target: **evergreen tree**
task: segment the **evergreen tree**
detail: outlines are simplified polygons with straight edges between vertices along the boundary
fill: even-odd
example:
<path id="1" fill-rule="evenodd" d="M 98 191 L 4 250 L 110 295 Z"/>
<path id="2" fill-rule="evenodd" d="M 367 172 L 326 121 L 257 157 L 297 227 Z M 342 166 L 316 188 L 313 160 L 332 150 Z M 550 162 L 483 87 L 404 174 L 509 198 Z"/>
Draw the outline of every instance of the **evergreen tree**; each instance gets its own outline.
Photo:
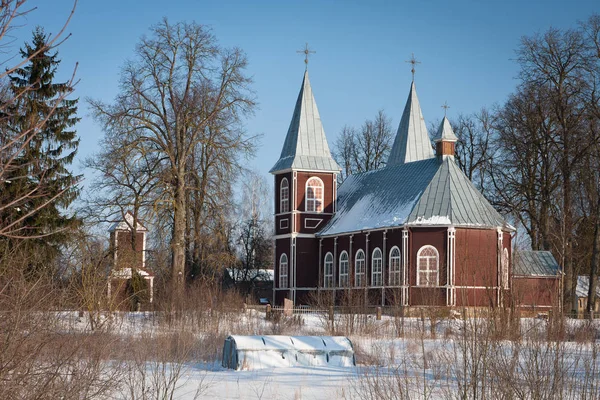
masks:
<path id="1" fill-rule="evenodd" d="M 19 142 L 21 149 L 13 163 L 12 171 L 5 171 L 4 181 L 0 183 L 1 200 L 4 204 L 11 199 L 23 199 L 20 203 L 3 210 L 0 217 L 5 225 L 11 221 L 16 221 L 31 210 L 40 209 L 21 221 L 11 229 L 12 234 L 6 239 L 11 246 L 26 246 L 26 250 L 32 257 L 32 267 L 39 263 L 49 264 L 57 256 L 59 247 L 67 240 L 69 230 L 77 226 L 79 222 L 75 216 L 69 217 L 64 215 L 65 210 L 78 196 L 77 182 L 80 178 L 67 169 L 72 162 L 78 148 L 79 140 L 73 127 L 80 120 L 76 116 L 78 100 L 65 98 L 74 90 L 70 83 L 57 83 L 53 82 L 59 63 L 58 53 L 47 45 L 48 38 L 41 27 L 34 29 L 32 44 L 27 43 L 20 51 L 22 57 L 30 61 L 9 75 L 9 83 L 13 102 L 3 107 L 6 123 L 2 126 L 3 135 L 15 137 L 24 135 Z M 19 240 L 28 237 L 27 241 Z"/>

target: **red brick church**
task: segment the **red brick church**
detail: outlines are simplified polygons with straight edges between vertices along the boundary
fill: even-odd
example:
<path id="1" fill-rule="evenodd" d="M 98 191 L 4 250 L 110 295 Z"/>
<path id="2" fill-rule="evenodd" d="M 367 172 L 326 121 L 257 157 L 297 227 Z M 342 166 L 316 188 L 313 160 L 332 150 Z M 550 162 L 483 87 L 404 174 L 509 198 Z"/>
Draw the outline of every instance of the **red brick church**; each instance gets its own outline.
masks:
<path id="1" fill-rule="evenodd" d="M 408 97 L 391 152 L 385 168 L 349 176 L 338 188 L 339 164 L 332 158 L 308 76 L 306 71 L 280 157 L 270 171 L 275 177 L 275 264 L 274 301 L 280 305 L 285 297 L 297 304 L 306 304 L 314 293 L 327 296 L 337 302 L 350 293 L 360 294 L 369 305 L 438 306 L 495 306 L 508 302 L 512 285 L 512 254 L 511 241 L 514 230 L 473 185 L 454 161 L 454 151 L 457 138 L 445 116 L 435 136 L 435 153 L 421 111 L 414 82 L 410 86 Z"/>

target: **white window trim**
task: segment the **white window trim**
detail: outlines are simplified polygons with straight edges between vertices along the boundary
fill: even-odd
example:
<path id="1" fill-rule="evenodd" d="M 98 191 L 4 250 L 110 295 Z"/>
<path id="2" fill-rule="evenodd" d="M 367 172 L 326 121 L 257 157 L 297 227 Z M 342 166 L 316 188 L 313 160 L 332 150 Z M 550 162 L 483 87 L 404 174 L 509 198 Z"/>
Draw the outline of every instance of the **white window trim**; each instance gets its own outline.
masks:
<path id="1" fill-rule="evenodd" d="M 288 218 L 282 218 L 281 220 L 280 218 L 279 225 L 280 225 L 279 228 L 282 229 L 288 229 L 289 227 L 289 222 Z"/>
<path id="2" fill-rule="evenodd" d="M 326 288 L 330 288 L 334 286 L 333 263 L 334 260 L 333 255 L 330 251 L 325 255 L 324 260 L 324 278 L 323 287 Z M 328 269 L 329 266 L 329 274 L 327 273 Z M 328 262 L 328 256 L 330 260 Z"/>
<path id="3" fill-rule="evenodd" d="M 388 284 L 391 286 L 399 286 L 402 284 L 401 277 L 402 267 L 401 263 L 402 259 L 400 250 L 398 246 L 393 246 L 390 251 L 388 269 L 389 267 L 388 278 Z M 392 260 L 397 258 L 392 256 L 395 250 L 398 252 L 397 261 L 397 270 L 393 270 L 393 262 Z M 396 275 L 397 279 L 393 279 Z"/>
<path id="4" fill-rule="evenodd" d="M 502 264 L 502 288 L 508 291 L 509 287 L 509 266 L 510 262 L 509 253 L 507 248 L 503 248 L 502 259 Z"/>
<path id="5" fill-rule="evenodd" d="M 339 282 L 338 282 L 340 287 L 347 287 L 349 283 L 349 258 L 348 254 L 345 250 L 340 253 L 339 266 Z M 342 268 L 342 262 L 346 262 L 345 263 L 346 272 L 342 273 L 343 269 Z M 342 255 L 346 255 L 346 260 L 342 261 Z M 342 285 L 342 281 L 346 281 L 344 285 Z"/>
<path id="6" fill-rule="evenodd" d="M 307 179 L 305 186 L 305 210 L 306 212 L 317 213 L 322 213 L 324 210 L 324 190 L 325 190 L 323 181 L 318 177 L 314 176 Z M 315 202 L 315 210 L 313 211 L 309 210 L 309 201 L 308 194 L 309 182 L 314 179 L 319 180 L 321 189 L 321 195 L 320 199 L 319 199 L 315 197 L 310 200 L 311 202 Z M 321 207 L 320 211 L 316 210 L 316 201 L 317 201 L 320 200 Z"/>
<path id="7" fill-rule="evenodd" d="M 371 262 L 371 285 L 375 287 L 379 287 L 383 286 L 383 254 L 381 250 L 377 247 L 372 251 Z M 377 261 L 379 264 L 379 270 L 377 273 L 375 270 L 375 264 Z M 376 284 L 376 276 L 379 276 L 379 280 L 378 284 Z M 377 258 L 375 254 L 377 252 L 379 252 L 379 256 Z"/>
<path id="8" fill-rule="evenodd" d="M 280 257 L 279 262 L 279 288 L 288 288 L 288 282 L 289 284 L 288 276 L 289 268 L 288 270 L 289 265 L 287 256 L 284 252 Z M 283 266 L 285 266 L 285 274 L 282 273 Z"/>
<path id="9" fill-rule="evenodd" d="M 280 213 L 288 213 L 290 210 L 290 198 L 289 181 L 285 177 L 281 180 L 280 185 L 280 210 L 279 208 Z M 284 200 L 283 191 L 285 189 L 287 189 L 287 196 Z M 284 210 L 284 207 L 283 208 L 285 202 L 286 206 Z M 285 185 L 284 187 L 284 183 L 285 181 Z"/>
<path id="10" fill-rule="evenodd" d="M 434 246 L 430 245 L 425 245 L 420 248 L 417 254 L 417 286 L 428 287 L 439 287 L 439 277 L 440 273 L 439 268 L 439 252 Z M 420 262 L 423 257 L 428 259 L 435 258 L 432 256 L 422 256 L 421 254 L 428 249 L 433 249 L 435 253 L 436 264 L 436 268 L 432 269 L 420 270 Z M 421 285 L 420 280 L 420 276 L 421 272 L 430 273 L 436 271 L 436 278 L 435 285 Z M 427 263 L 427 264 L 429 268 L 429 263 Z"/>
<path id="11" fill-rule="evenodd" d="M 365 282 L 364 281 L 366 273 L 366 257 L 364 252 L 361 248 L 355 253 L 355 279 L 354 286 L 356 287 L 360 287 L 364 286 Z M 358 264 L 359 257 L 358 259 L 359 254 L 362 254 L 362 272 L 359 272 L 359 262 Z M 359 276 L 361 277 L 360 282 L 359 284 Z"/>

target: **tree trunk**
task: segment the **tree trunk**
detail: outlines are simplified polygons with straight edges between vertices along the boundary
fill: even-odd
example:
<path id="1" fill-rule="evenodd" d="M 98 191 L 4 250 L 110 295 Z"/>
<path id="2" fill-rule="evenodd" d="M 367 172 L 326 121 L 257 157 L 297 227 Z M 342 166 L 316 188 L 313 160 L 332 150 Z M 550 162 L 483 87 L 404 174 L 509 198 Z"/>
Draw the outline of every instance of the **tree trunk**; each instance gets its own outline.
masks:
<path id="1" fill-rule="evenodd" d="M 185 262 L 185 241 L 186 219 L 186 204 L 184 171 L 179 171 L 179 175 L 176 181 L 176 185 L 174 197 L 174 212 L 173 233 L 171 245 L 172 249 L 172 258 L 171 267 L 172 271 L 171 280 L 171 295 L 174 306 L 178 307 L 182 299 L 184 284 Z"/>
<path id="2" fill-rule="evenodd" d="M 593 314 L 596 298 L 597 275 L 600 268 L 600 257 L 599 253 L 600 241 L 600 215 L 597 213 L 600 208 L 600 200 L 598 203 L 595 220 L 594 238 L 589 279 L 588 300 L 586 308 L 586 315 L 589 319 L 593 319 Z"/>

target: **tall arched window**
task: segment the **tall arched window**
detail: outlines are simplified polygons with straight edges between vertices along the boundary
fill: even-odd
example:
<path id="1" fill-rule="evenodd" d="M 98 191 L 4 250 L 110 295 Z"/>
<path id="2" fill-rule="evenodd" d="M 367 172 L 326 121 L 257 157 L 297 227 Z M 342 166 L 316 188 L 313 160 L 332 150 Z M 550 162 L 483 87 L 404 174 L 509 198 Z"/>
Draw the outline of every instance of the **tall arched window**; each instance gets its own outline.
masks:
<path id="1" fill-rule="evenodd" d="M 359 249 L 356 254 L 355 259 L 355 286 L 359 287 L 365 285 L 365 254 L 363 250 Z"/>
<path id="2" fill-rule="evenodd" d="M 382 270 L 383 272 L 382 254 L 381 250 L 379 248 L 375 248 L 372 253 L 371 264 L 371 286 L 377 287 L 382 286 L 383 283 Z"/>
<path id="3" fill-rule="evenodd" d="M 502 286 L 505 290 L 509 289 L 509 256 L 508 249 L 504 247 L 502 258 Z"/>
<path id="4" fill-rule="evenodd" d="M 280 187 L 280 213 L 284 213 L 289 212 L 289 183 L 286 177 L 281 180 Z"/>
<path id="5" fill-rule="evenodd" d="M 345 250 L 340 254 L 339 263 L 339 287 L 347 287 L 349 283 L 349 259 L 348 254 Z"/>
<path id="6" fill-rule="evenodd" d="M 279 288 L 287 288 L 288 286 L 288 259 L 286 254 L 285 253 L 280 256 L 279 265 Z"/>
<path id="7" fill-rule="evenodd" d="M 317 177 L 312 177 L 307 181 L 306 186 L 306 193 L 305 197 L 306 203 L 306 208 L 305 206 L 307 212 L 323 212 L 323 182 Z"/>
<path id="8" fill-rule="evenodd" d="M 401 260 L 399 247 L 395 246 L 390 250 L 389 265 L 389 271 L 388 278 L 389 276 L 388 282 L 390 286 L 397 286 L 401 285 L 401 266 L 400 262 Z"/>
<path id="9" fill-rule="evenodd" d="M 436 248 L 430 245 L 427 245 L 420 248 L 417 255 L 418 264 L 417 279 L 417 286 L 439 286 L 439 254 Z"/>
<path id="10" fill-rule="evenodd" d="M 333 254 L 328 252 L 325 256 L 324 261 L 324 287 L 327 288 L 333 287 Z"/>

